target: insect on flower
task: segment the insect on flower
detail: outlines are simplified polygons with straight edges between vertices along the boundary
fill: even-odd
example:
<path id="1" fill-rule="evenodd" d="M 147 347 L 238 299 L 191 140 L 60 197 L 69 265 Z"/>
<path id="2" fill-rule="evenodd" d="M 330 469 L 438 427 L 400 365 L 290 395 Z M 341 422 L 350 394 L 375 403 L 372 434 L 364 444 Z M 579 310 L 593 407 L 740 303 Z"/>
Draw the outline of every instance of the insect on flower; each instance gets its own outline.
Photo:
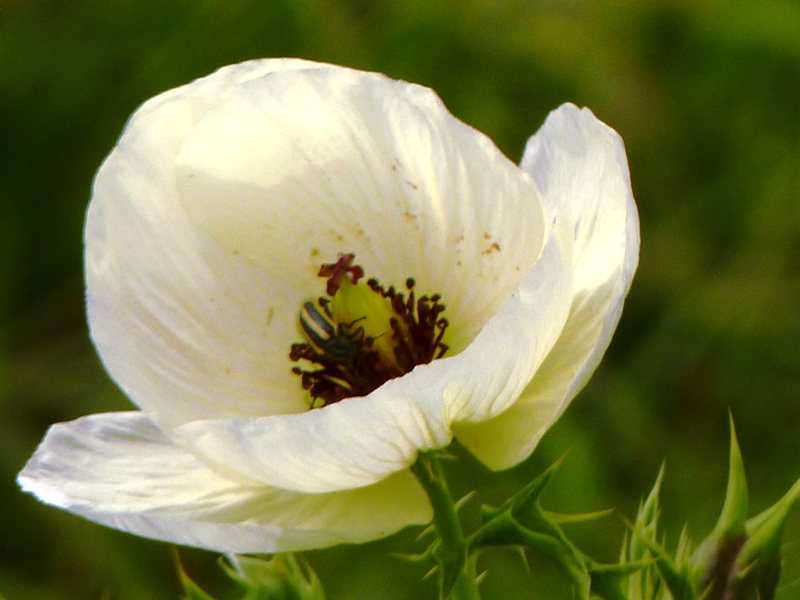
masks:
<path id="1" fill-rule="evenodd" d="M 330 309 L 330 303 L 324 298 L 320 298 L 317 303 L 310 301 L 305 303 L 300 314 L 300 322 L 305 336 L 312 348 L 322 357 L 327 357 L 336 361 L 352 361 L 364 344 L 369 345 L 369 341 L 365 336 L 363 328 L 352 329 L 358 320 L 351 323 L 336 323 L 333 319 Z"/>

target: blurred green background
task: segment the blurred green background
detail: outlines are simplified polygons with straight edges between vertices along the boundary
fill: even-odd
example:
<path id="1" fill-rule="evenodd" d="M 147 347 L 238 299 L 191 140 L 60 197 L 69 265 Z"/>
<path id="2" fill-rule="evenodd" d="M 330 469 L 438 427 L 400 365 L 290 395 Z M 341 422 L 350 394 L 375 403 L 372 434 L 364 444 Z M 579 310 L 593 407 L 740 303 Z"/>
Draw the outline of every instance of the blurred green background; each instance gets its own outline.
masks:
<path id="1" fill-rule="evenodd" d="M 41 504 L 18 490 L 14 479 L 50 424 L 93 412 L 128 409 L 130 405 L 105 374 L 87 337 L 83 309 L 82 226 L 94 171 L 112 147 L 128 116 L 145 99 L 231 63 L 262 56 L 298 56 L 371 70 L 434 87 L 455 115 L 488 134 L 511 159 L 519 160 L 525 142 L 553 108 L 566 101 L 588 106 L 625 138 L 642 225 L 641 263 L 619 329 L 602 367 L 528 462 L 506 473 L 491 474 L 469 457 L 447 465 L 457 494 L 480 490 L 463 512 L 474 523 L 480 502 L 498 502 L 567 450 L 567 458 L 546 498 L 548 507 L 563 511 L 590 511 L 610 507 L 631 518 L 666 458 L 662 505 L 667 544 L 674 545 L 684 521 L 698 540 L 711 529 L 721 505 L 727 471 L 728 410 L 734 414 L 750 483 L 753 515 L 777 500 L 800 475 L 800 3 L 780 1 L 702 1 L 348 0 L 0 0 L 0 594 L 7 599 L 174 599 L 179 595 L 171 547 L 109 530 Z M 434 598 L 433 581 L 418 582 L 424 573 L 389 556 L 390 551 L 414 551 L 416 530 L 373 544 L 306 553 L 333 599 Z M 570 588 L 559 572 L 533 556 L 529 575 L 513 552 L 496 552 L 480 564 L 490 572 L 482 585 L 485 598 L 572 598 Z M 597 559 L 615 560 L 625 527 L 619 515 L 588 525 L 572 526 L 569 533 Z M 800 514 L 793 514 L 786 529 L 785 568 L 779 600 L 800 598 Z M 224 589 L 211 553 L 180 549 L 188 571 L 212 591 Z"/>

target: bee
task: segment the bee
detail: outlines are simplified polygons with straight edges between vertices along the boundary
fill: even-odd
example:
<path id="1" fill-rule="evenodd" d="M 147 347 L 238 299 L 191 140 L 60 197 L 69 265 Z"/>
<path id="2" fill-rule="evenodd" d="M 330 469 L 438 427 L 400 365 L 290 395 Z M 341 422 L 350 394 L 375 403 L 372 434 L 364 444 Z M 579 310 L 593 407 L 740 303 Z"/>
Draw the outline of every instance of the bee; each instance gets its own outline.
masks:
<path id="1" fill-rule="evenodd" d="M 321 298 L 318 303 L 310 301 L 305 302 L 300 314 L 300 323 L 304 334 L 309 344 L 318 355 L 338 362 L 351 363 L 362 349 L 365 341 L 363 328 L 351 329 L 357 321 L 347 324 L 335 322 L 331 314 L 328 301 Z"/>

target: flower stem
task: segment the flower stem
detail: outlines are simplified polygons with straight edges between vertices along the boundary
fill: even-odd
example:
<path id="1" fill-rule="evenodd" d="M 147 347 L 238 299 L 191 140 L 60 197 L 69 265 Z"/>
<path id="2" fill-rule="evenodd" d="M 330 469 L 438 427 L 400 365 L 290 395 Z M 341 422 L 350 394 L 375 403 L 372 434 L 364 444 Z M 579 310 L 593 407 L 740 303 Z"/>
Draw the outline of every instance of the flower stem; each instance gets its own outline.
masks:
<path id="1" fill-rule="evenodd" d="M 475 561 L 468 556 L 467 543 L 456 510 L 455 504 L 447 486 L 437 452 L 426 453 L 420 452 L 417 460 L 412 467 L 412 471 L 426 492 L 434 511 L 433 523 L 439 542 L 435 547 L 434 554 L 439 564 L 440 574 L 440 598 L 444 600 L 480 600 L 475 571 Z"/>

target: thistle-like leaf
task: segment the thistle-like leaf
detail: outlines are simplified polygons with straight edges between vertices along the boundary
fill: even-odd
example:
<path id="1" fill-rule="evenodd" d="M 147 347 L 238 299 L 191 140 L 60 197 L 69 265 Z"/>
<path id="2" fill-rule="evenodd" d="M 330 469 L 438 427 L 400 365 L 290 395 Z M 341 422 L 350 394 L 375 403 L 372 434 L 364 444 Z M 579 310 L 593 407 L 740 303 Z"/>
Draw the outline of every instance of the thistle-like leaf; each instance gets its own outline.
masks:
<path id="1" fill-rule="evenodd" d="M 737 585 L 740 598 L 757 597 L 761 600 L 770 600 L 774 598 L 781 571 L 781 545 L 784 525 L 791 509 L 800 497 L 800 480 L 798 480 L 778 502 L 758 515 L 748 520 L 746 524 L 747 539 L 738 557 L 739 581 Z"/>
<path id="2" fill-rule="evenodd" d="M 223 563 L 224 568 L 230 577 L 239 583 L 246 590 L 242 600 L 324 600 L 325 596 L 320 582 L 308 563 L 302 558 L 290 553 L 275 554 L 271 559 L 266 559 L 243 556 L 230 556 L 230 565 Z"/>
<path id="3" fill-rule="evenodd" d="M 646 500 L 641 504 L 633 528 L 635 533 L 631 536 L 628 557 L 631 561 L 648 558 L 650 554 L 647 544 L 643 543 L 643 539 L 657 541 L 657 526 L 660 513 L 659 504 L 660 491 L 666 466 L 662 464 L 655 483 Z"/>
<path id="4" fill-rule="evenodd" d="M 623 583 L 631 576 L 650 566 L 653 561 L 639 561 L 613 565 L 601 565 L 589 563 L 588 568 L 591 581 L 591 589 L 592 593 L 606 600 L 632 600 L 629 594 L 623 592 Z"/>
<path id="5" fill-rule="evenodd" d="M 730 598 L 738 577 L 738 556 L 747 538 L 746 525 L 748 509 L 748 492 L 743 462 L 735 431 L 733 420 L 731 416 L 730 421 L 730 450 L 728 483 L 724 505 L 715 528 L 698 547 L 691 559 L 691 568 L 697 581 L 697 590 L 705 594 L 707 600 L 719 600 Z"/>
<path id="6" fill-rule="evenodd" d="M 539 506 L 539 498 L 546 487 L 559 463 L 556 463 L 530 484 L 498 508 L 482 507 L 484 523 L 478 530 L 469 537 L 468 544 L 471 552 L 490 546 L 518 546 L 530 548 L 557 563 L 572 581 L 576 591 L 576 596 L 581 600 L 589 600 L 591 591 L 591 581 L 583 555 L 567 538 L 556 521 Z"/>
<path id="7" fill-rule="evenodd" d="M 556 471 L 563 461 L 565 456 L 562 456 L 545 470 L 545 471 L 498 507 L 494 508 L 484 505 L 481 509 L 483 520 L 486 522 L 497 515 L 509 509 L 515 517 L 522 515 L 530 508 L 538 506 L 538 502 L 542 494 L 546 489 Z"/>

